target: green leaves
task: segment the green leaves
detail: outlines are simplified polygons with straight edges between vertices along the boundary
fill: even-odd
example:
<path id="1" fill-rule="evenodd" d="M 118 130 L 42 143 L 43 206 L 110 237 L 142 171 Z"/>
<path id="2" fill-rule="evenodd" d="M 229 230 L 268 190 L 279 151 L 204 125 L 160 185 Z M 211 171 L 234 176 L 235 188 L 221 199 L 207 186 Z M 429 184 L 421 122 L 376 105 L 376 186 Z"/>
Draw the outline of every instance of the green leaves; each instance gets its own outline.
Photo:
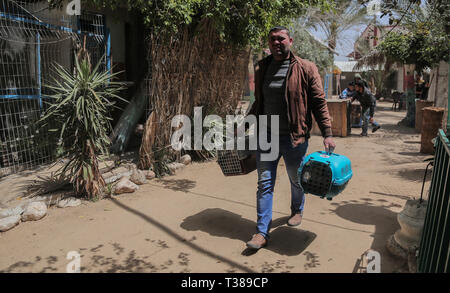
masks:
<path id="1" fill-rule="evenodd" d="M 325 11 L 332 7 L 332 1 L 324 0 L 163 0 L 130 0 L 126 2 L 122 0 L 90 0 L 98 6 L 123 7 L 140 12 L 144 17 L 145 24 L 156 34 L 164 34 L 168 35 L 175 34 L 183 27 L 189 26 L 195 31 L 197 25 L 205 19 L 209 19 L 214 21 L 218 34 L 224 42 L 239 48 L 253 47 L 258 48 L 265 39 L 270 28 L 276 25 L 288 25 L 292 19 L 304 14 L 307 8 L 313 6 Z"/>
<path id="2" fill-rule="evenodd" d="M 53 69 L 53 83 L 45 86 L 53 92 L 49 97 L 52 101 L 40 121 L 41 125 L 52 125 L 51 131 L 56 132 L 61 140 L 62 154 L 68 157 L 68 163 L 62 168 L 62 173 L 67 175 L 78 190 L 82 189 L 89 195 L 100 190 L 95 182 L 101 182 L 100 176 L 97 171 L 97 156 L 107 154 L 110 142 L 108 136 L 111 130 L 109 113 L 114 104 L 114 100 L 119 99 L 118 93 L 124 88 L 122 83 L 113 81 L 114 77 L 120 73 L 110 74 L 106 71 L 99 70 L 103 57 L 93 69 L 86 59 L 81 61 L 75 60 L 75 71 L 73 75 L 63 66 L 56 64 Z"/>
<path id="3" fill-rule="evenodd" d="M 380 45 L 381 52 L 392 59 L 404 63 L 411 64 L 415 64 L 418 71 L 419 71 L 425 68 L 431 68 L 442 60 L 447 61 L 450 59 L 450 40 L 448 36 L 441 31 L 436 31 L 436 27 L 425 28 L 420 22 L 417 22 L 415 26 L 410 28 L 409 32 L 392 32 L 386 36 Z"/>
<path id="4" fill-rule="evenodd" d="M 428 1 L 422 1 L 409 0 L 396 3 L 389 3 L 384 0 L 385 14 L 389 13 L 392 22 L 403 28 L 403 32 L 393 31 L 386 36 L 380 45 L 381 52 L 396 61 L 406 63 L 415 64 L 418 71 L 425 68 L 431 68 L 441 61 L 450 61 L 450 40 L 448 30 L 448 26 L 450 18 L 450 12 L 447 6 L 447 1 L 436 0 Z"/>
<path id="5" fill-rule="evenodd" d="M 305 28 L 297 22 L 293 27 L 291 33 L 294 39 L 292 48 L 295 53 L 300 57 L 308 60 L 314 62 L 317 66 L 320 72 L 329 69 L 333 64 L 333 57 L 330 53 L 326 46 L 321 44 L 311 36 Z"/>

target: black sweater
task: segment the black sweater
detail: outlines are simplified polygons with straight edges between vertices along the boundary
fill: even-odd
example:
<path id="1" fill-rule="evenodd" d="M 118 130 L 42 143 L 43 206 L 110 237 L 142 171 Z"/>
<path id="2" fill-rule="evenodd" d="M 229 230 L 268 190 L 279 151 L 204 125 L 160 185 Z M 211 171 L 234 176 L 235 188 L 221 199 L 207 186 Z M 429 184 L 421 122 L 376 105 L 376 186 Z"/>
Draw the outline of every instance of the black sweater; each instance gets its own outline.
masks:
<path id="1" fill-rule="evenodd" d="M 374 95 L 366 88 L 365 88 L 363 93 L 356 91 L 355 95 L 352 98 L 352 103 L 355 99 L 359 101 L 363 109 L 364 113 L 365 109 L 370 108 L 370 117 L 373 117 L 376 103 L 376 99 Z"/>

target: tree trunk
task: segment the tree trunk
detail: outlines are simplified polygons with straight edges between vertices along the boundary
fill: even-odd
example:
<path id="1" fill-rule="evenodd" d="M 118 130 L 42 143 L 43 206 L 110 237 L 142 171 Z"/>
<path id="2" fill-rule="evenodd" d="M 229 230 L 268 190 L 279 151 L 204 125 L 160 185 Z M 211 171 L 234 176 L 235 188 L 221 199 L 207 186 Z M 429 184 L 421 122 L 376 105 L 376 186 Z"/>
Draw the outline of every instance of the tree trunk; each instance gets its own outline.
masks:
<path id="1" fill-rule="evenodd" d="M 110 137 L 112 144 L 110 151 L 113 153 L 123 153 L 128 145 L 129 141 L 137 123 L 144 112 L 147 102 L 147 98 L 145 94 L 145 86 L 144 88 L 145 81 L 141 81 L 139 85 L 135 95 L 124 111 L 114 129 Z"/>

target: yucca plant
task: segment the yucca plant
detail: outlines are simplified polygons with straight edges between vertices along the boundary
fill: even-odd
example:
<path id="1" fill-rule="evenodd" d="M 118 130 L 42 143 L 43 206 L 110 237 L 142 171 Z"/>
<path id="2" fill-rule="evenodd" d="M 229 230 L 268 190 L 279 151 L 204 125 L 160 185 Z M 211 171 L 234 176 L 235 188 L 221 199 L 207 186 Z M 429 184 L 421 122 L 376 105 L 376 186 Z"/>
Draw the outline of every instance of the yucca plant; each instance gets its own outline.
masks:
<path id="1" fill-rule="evenodd" d="M 46 86 L 52 91 L 48 109 L 41 119 L 42 127 L 47 127 L 53 132 L 59 135 L 59 143 L 63 151 L 63 155 L 68 159 L 67 163 L 58 171 L 72 183 L 77 194 L 81 195 L 90 199 L 97 198 L 102 194 L 105 182 L 99 171 L 99 157 L 109 153 L 110 140 L 108 136 L 111 130 L 111 119 L 110 114 L 116 99 L 124 100 L 118 96 L 118 92 L 124 88 L 122 83 L 112 80 L 118 73 L 110 74 L 109 72 L 100 70 L 102 57 L 97 65 L 92 69 L 88 58 L 77 57 L 75 61 L 76 66 L 73 74 L 57 63 L 54 67 L 54 75 L 51 84 Z"/>

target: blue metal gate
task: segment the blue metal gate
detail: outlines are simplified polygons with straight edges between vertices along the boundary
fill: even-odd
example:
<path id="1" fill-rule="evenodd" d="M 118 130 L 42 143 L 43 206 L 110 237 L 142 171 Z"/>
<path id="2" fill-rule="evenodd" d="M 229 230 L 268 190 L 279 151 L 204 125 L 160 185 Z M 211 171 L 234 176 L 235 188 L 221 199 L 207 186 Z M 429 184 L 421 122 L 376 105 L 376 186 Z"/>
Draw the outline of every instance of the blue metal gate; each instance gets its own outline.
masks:
<path id="1" fill-rule="evenodd" d="M 419 249 L 418 264 L 418 268 L 419 272 L 428 273 L 436 273 L 449 272 L 450 264 L 450 252 L 449 248 L 450 238 L 450 184 L 449 180 L 450 172 L 450 143 L 443 130 L 440 130 L 435 145 L 435 154 L 433 172 L 430 190 L 429 201 L 426 214 L 423 232 Z"/>
<path id="2" fill-rule="evenodd" d="M 81 16 L 69 16 L 60 11 L 50 10 L 47 1 L 24 1 L 0 0 L 0 177 L 50 162 L 55 158 L 57 141 L 46 132 L 37 128 L 36 123 L 45 109 L 48 101 L 46 97 L 49 93 L 45 86 L 52 81 L 53 66 L 56 62 L 72 72 L 74 65 L 74 55 L 78 48 L 84 47 L 89 51 L 92 64 L 97 63 L 109 50 L 109 34 L 105 25 L 105 19 L 103 15 L 83 12 Z M 110 69 L 110 59 L 108 54 L 103 63 L 104 69 Z"/>

